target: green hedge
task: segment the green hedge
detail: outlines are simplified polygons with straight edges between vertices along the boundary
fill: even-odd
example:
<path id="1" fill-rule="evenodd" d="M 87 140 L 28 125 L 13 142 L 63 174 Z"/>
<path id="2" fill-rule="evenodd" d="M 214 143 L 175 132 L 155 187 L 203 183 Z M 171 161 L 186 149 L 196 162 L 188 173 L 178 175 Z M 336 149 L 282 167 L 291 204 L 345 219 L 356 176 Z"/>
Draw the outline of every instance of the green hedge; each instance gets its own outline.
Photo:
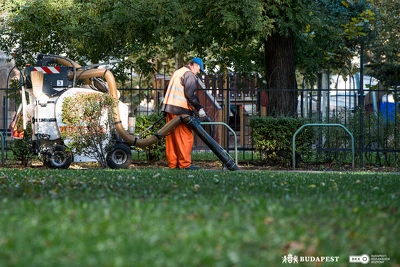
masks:
<path id="1" fill-rule="evenodd" d="M 254 146 L 256 152 L 260 153 L 261 157 L 267 165 L 278 165 L 289 166 L 292 161 L 292 139 L 295 132 L 303 125 L 311 121 L 307 119 L 284 117 L 253 117 L 250 121 L 250 125 L 252 129 L 252 137 Z M 311 145 L 314 139 L 314 132 L 310 127 L 306 127 L 296 136 L 296 162 L 299 162 L 303 156 L 310 155 L 312 151 Z"/>

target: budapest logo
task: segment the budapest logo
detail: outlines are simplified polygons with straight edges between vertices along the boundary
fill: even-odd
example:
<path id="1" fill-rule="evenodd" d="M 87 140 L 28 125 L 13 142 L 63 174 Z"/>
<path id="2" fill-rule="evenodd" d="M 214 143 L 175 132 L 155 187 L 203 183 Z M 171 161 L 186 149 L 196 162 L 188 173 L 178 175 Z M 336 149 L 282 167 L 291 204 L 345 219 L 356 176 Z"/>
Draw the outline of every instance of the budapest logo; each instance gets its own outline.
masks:
<path id="1" fill-rule="evenodd" d="M 301 256 L 293 255 L 289 253 L 288 255 L 284 255 L 282 258 L 282 263 L 290 263 L 288 264 L 296 263 L 294 264 L 306 262 L 308 263 L 319 262 L 319 263 L 326 262 L 338 262 L 339 258 L 338 256 L 321 256 L 317 257 L 313 256 Z"/>
<path id="2" fill-rule="evenodd" d="M 295 255 L 294 257 L 293 255 L 289 253 L 286 257 L 286 255 L 282 257 L 282 263 L 298 263 L 298 256 Z"/>

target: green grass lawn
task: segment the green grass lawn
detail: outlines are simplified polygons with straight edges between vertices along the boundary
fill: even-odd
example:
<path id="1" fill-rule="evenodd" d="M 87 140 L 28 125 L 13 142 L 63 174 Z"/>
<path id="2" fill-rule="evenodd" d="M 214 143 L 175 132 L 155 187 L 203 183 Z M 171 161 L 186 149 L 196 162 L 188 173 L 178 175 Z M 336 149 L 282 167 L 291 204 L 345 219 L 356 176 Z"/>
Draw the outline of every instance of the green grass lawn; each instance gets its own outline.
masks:
<path id="1" fill-rule="evenodd" d="M 338 262 L 324 263 L 321 266 L 362 266 L 349 262 L 349 255 L 387 255 L 390 259 L 376 266 L 396 266 L 400 261 L 400 178 L 398 174 L 382 173 L 316 173 L 261 171 L 186 171 L 157 168 L 153 169 L 109 170 L 76 170 L 0 169 L 0 266 L 174 266 L 281 266 L 283 258 L 289 254 L 300 257 L 339 257 Z M 318 266 L 314 263 L 300 262 L 297 266 Z"/>

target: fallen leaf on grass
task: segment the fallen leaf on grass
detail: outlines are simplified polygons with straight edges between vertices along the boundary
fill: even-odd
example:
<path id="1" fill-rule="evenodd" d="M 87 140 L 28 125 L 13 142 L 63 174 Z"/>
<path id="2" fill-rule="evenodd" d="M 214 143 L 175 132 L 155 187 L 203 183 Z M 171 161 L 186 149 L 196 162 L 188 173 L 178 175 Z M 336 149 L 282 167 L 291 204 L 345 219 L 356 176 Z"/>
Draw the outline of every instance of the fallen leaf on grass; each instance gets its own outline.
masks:
<path id="1" fill-rule="evenodd" d="M 265 219 L 264 217 L 264 223 L 265 225 L 269 225 L 273 223 L 275 221 L 274 218 L 270 217 L 266 217 Z"/>
<path id="2" fill-rule="evenodd" d="M 193 191 L 195 192 L 199 192 L 198 191 L 200 187 L 198 184 L 195 184 L 193 187 Z"/>
<path id="3" fill-rule="evenodd" d="M 303 250 L 304 246 L 305 245 L 301 242 L 297 241 L 290 241 L 289 243 L 285 244 L 282 250 L 282 253 L 285 254 L 292 253 L 294 251 L 298 252 L 299 251 Z"/>

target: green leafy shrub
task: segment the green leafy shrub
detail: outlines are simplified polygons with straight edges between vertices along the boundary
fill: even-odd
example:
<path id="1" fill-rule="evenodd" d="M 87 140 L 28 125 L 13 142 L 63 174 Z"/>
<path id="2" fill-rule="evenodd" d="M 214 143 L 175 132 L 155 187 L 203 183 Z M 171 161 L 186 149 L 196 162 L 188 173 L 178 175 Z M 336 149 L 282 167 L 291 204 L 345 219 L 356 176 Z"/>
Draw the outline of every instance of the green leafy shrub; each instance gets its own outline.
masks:
<path id="1" fill-rule="evenodd" d="M 140 138 L 144 139 L 152 135 L 165 125 L 165 119 L 161 119 L 164 117 L 163 114 L 158 114 L 154 113 L 150 115 L 144 115 L 136 117 L 136 131 L 140 134 Z M 162 139 L 160 141 L 147 147 L 144 149 L 136 147 L 135 146 L 135 150 L 142 151 L 144 150 L 146 154 L 146 159 L 153 161 L 158 160 L 165 159 L 165 143 Z M 151 126 L 154 124 L 153 128 Z"/>
<path id="2" fill-rule="evenodd" d="M 30 164 L 33 158 L 34 154 L 32 148 L 32 126 L 29 122 L 26 126 L 26 129 L 23 129 L 23 124 L 22 113 L 16 116 L 20 116 L 16 124 L 12 130 L 12 136 L 16 138 L 11 142 L 10 146 L 11 152 L 12 150 L 14 160 L 20 161 L 23 166 L 26 167 Z M 21 84 L 19 78 L 15 77 L 10 80 L 9 88 L 15 90 L 6 90 L 7 98 L 15 101 L 15 105 L 18 106 L 22 103 Z"/>
<path id="3" fill-rule="evenodd" d="M 114 145 L 115 139 L 111 138 L 115 132 L 113 119 L 114 109 L 117 104 L 115 100 L 107 94 L 92 93 L 86 94 L 79 94 L 67 97 L 65 99 L 62 106 L 62 122 L 66 125 L 62 129 L 62 138 L 67 141 L 67 146 L 76 153 L 92 158 L 96 159 L 103 168 L 107 167 L 107 154 Z"/>
<path id="4" fill-rule="evenodd" d="M 250 119 L 250 125 L 252 129 L 252 136 L 255 148 L 255 151 L 260 153 L 263 160 L 265 160 L 268 165 L 290 165 L 292 158 L 292 139 L 295 132 L 303 125 L 310 122 L 309 120 L 296 118 L 284 117 L 255 117 Z M 302 159 L 300 158 L 311 153 L 311 146 L 314 139 L 314 132 L 309 128 L 305 128 L 296 136 L 296 162 Z"/>
<path id="5" fill-rule="evenodd" d="M 31 163 L 34 154 L 32 148 L 32 126 L 29 122 L 26 126 L 26 128 L 23 132 L 23 137 L 22 135 L 20 139 L 14 139 L 10 146 L 15 160 L 20 161 L 23 166 L 26 167 Z"/>
<path id="6" fill-rule="evenodd" d="M 361 132 L 360 123 L 360 116 L 363 116 L 363 142 L 364 148 L 368 148 L 371 146 L 379 147 L 383 149 L 395 149 L 397 143 L 398 145 L 399 140 L 395 140 L 395 136 L 399 137 L 397 136 L 398 128 L 395 122 L 387 121 L 380 115 L 373 112 L 360 114 L 362 112 L 358 111 L 349 119 L 348 126 L 349 130 L 352 132 L 355 138 L 355 146 L 359 148 L 361 144 L 360 136 Z"/>

